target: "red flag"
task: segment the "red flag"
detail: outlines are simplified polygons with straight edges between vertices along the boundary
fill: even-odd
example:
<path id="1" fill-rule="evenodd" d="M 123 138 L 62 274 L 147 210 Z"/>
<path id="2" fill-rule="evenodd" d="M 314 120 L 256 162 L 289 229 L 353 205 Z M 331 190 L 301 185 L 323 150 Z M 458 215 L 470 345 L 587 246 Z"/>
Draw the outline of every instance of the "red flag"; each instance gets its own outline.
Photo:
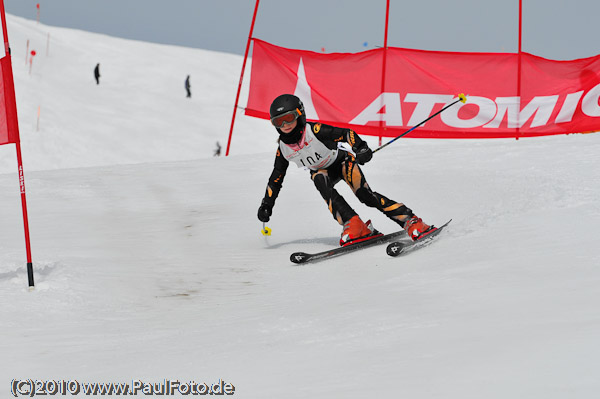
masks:
<path id="1" fill-rule="evenodd" d="M 19 141 L 19 136 L 15 96 L 11 60 L 8 50 L 7 32 L 3 1 L 1 7 L 2 30 L 1 31 L 2 45 L 0 49 L 0 145 L 10 143 L 15 143 Z"/>
<path id="2" fill-rule="evenodd" d="M 410 137 L 449 138 L 488 138 L 548 135 L 581 132 L 600 131 L 600 55 L 588 58 L 569 61 L 554 61 L 522 52 L 520 97 L 517 93 L 518 54 L 498 53 L 457 53 L 388 48 L 386 67 L 385 90 L 381 92 L 383 48 L 356 53 L 321 54 L 316 52 L 286 49 L 255 39 L 253 52 L 250 91 L 246 114 L 267 119 L 270 102 L 281 93 L 295 94 L 303 100 L 308 118 L 340 126 L 350 127 L 362 134 L 393 137 L 418 124 L 448 104 L 456 100 L 459 93 L 467 94 L 467 104 L 458 103 L 412 132 Z"/>

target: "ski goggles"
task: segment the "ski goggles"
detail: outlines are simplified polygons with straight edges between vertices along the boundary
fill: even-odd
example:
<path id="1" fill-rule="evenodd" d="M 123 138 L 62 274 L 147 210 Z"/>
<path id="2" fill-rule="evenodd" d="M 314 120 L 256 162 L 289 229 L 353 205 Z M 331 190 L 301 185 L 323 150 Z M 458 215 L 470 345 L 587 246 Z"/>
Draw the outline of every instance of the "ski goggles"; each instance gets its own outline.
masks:
<path id="1" fill-rule="evenodd" d="M 271 123 L 277 128 L 282 128 L 285 124 L 289 124 L 293 123 L 296 119 L 302 115 L 302 113 L 297 107 L 296 109 L 271 118 Z"/>

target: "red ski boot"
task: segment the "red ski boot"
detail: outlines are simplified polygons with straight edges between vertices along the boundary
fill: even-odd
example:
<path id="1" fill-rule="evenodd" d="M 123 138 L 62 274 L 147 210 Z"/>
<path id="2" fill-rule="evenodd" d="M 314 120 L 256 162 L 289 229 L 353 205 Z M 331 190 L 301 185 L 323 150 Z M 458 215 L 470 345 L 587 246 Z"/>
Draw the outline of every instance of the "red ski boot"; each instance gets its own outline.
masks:
<path id="1" fill-rule="evenodd" d="M 407 231 L 409 237 L 414 241 L 416 241 L 438 229 L 436 227 L 427 225 L 423 222 L 421 218 L 419 218 L 415 215 L 411 216 L 405 223 L 404 229 Z"/>
<path id="2" fill-rule="evenodd" d="M 342 233 L 340 241 L 340 246 L 345 246 L 358 241 L 363 238 L 373 235 L 374 229 L 372 225 L 370 220 L 365 223 L 356 215 L 344 224 Z"/>

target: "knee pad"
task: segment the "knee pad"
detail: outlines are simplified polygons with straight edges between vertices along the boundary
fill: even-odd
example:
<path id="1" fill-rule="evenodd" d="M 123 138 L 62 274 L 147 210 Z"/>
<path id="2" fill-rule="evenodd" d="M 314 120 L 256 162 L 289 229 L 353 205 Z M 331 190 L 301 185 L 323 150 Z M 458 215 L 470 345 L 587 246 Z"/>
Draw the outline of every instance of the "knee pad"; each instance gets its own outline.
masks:
<path id="1" fill-rule="evenodd" d="M 312 179 L 315 185 L 319 191 L 320 191 L 328 186 L 328 176 L 324 174 L 320 173 L 317 173 L 313 174 Z"/>
<path id="2" fill-rule="evenodd" d="M 380 199 L 378 195 L 370 190 L 362 187 L 356 191 L 355 195 L 361 202 L 370 207 L 381 208 L 383 204 L 380 204 Z"/>

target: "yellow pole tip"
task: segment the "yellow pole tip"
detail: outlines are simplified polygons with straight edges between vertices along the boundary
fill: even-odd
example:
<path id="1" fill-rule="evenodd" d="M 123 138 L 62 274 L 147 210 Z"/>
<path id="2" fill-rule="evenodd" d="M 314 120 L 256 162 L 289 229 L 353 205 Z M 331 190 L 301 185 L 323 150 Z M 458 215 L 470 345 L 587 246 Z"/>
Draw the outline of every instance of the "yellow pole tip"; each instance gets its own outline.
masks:
<path id="1" fill-rule="evenodd" d="M 467 99 L 465 94 L 464 93 L 460 93 L 458 96 L 461 102 L 466 103 L 466 101 Z"/>
<path id="2" fill-rule="evenodd" d="M 270 236 L 272 231 L 269 227 L 265 227 L 261 232 L 264 236 Z"/>

